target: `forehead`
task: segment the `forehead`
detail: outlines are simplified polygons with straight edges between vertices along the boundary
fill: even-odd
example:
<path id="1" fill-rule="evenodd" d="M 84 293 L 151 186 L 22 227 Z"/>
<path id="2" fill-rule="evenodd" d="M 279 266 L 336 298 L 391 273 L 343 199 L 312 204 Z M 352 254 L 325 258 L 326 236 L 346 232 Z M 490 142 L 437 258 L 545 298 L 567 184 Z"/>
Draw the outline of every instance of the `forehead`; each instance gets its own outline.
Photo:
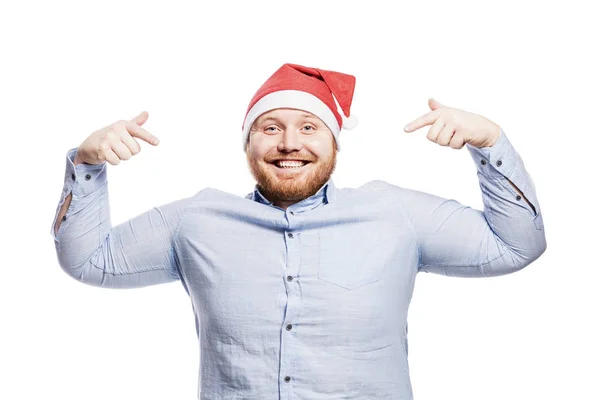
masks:
<path id="1" fill-rule="evenodd" d="M 258 123 L 273 119 L 273 120 L 294 119 L 313 119 L 319 121 L 318 117 L 311 113 L 303 110 L 295 109 L 282 108 L 280 109 L 276 109 L 266 112 L 257 118 L 255 122 Z"/>

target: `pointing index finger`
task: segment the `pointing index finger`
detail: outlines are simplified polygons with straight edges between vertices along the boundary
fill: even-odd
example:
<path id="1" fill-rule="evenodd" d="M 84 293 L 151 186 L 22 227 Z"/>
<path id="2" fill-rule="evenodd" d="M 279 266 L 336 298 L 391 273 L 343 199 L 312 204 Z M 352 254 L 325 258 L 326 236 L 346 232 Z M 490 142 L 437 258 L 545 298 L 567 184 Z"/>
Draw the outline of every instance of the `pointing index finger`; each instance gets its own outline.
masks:
<path id="1" fill-rule="evenodd" d="M 149 144 L 158 145 L 160 140 L 145 129 L 133 123 L 130 123 L 125 126 L 126 130 L 130 133 L 131 136 L 139 138 L 149 143 Z"/>
<path id="2" fill-rule="evenodd" d="M 404 128 L 405 132 L 411 132 L 415 130 L 419 129 L 427 125 L 433 124 L 437 119 L 439 115 L 439 110 L 433 110 L 416 119 L 408 124 Z"/>

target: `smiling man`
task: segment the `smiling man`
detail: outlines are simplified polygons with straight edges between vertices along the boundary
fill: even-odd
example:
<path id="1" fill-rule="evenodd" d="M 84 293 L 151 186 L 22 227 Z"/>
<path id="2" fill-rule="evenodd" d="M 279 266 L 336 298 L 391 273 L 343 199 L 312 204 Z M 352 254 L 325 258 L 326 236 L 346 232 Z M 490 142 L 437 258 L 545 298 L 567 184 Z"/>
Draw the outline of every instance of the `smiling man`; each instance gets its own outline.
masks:
<path id="1" fill-rule="evenodd" d="M 257 188 L 276 205 L 284 209 L 291 205 L 312 195 L 327 182 L 335 169 L 336 161 L 336 146 L 334 138 L 328 127 L 317 117 L 303 111 L 292 109 L 277 109 L 265 113 L 254 122 L 250 131 L 250 139 L 246 152 L 249 168 L 258 183 Z"/>
<path id="2" fill-rule="evenodd" d="M 332 177 L 340 144 L 340 132 L 357 124 L 349 112 L 356 80 L 352 75 L 286 63 L 263 84 L 250 101 L 242 128 L 242 143 L 256 186 L 245 198 L 207 187 L 190 197 L 156 207 L 115 227 L 110 224 L 106 162 L 116 165 L 141 151 L 135 137 L 155 145 L 158 139 L 141 127 L 149 116 L 145 112 L 130 121 L 121 120 L 93 133 L 77 148 L 68 150 L 64 186 L 52 227 L 59 264 L 67 274 L 83 283 L 106 288 L 134 288 L 179 281 L 190 297 L 201 353 L 198 399 L 382 399 L 409 400 L 413 398 L 408 362 L 408 310 L 418 271 L 458 277 L 490 277 L 516 272 L 535 261 L 546 249 L 544 225 L 533 182 L 501 127 L 485 117 L 445 106 L 430 98 L 430 111 L 404 127 L 407 133 L 431 125 L 426 138 L 437 144 L 460 150 L 465 144 L 474 161 L 485 210 L 477 210 L 453 200 L 375 180 L 356 188 L 336 188 Z"/>
<path id="3" fill-rule="evenodd" d="M 250 103 L 242 129 L 245 149 L 250 171 L 257 181 L 257 189 L 275 205 L 285 209 L 290 205 L 313 195 L 327 182 L 335 169 L 336 153 L 339 149 L 338 137 L 341 127 L 352 128 L 357 124 L 355 118 L 348 116 L 354 91 L 355 77 L 350 75 L 332 71 L 328 71 L 291 64 L 285 64 L 268 79 L 257 91 Z M 342 114 L 337 113 L 338 104 L 342 109 Z"/>

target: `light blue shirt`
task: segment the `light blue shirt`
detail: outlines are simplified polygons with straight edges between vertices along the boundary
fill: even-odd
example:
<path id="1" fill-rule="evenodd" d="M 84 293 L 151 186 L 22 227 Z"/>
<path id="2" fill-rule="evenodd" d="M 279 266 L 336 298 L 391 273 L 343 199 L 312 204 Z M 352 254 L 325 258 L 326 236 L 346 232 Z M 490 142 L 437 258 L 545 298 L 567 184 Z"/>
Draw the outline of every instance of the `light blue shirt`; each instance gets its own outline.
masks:
<path id="1" fill-rule="evenodd" d="M 375 180 L 356 188 L 336 188 L 332 178 L 314 195 L 283 210 L 265 199 L 257 188 L 245 198 L 207 187 L 194 195 L 152 209 L 115 227 L 111 226 L 107 185 L 106 165 L 72 164 L 77 148 L 68 150 L 64 186 L 51 229 L 60 266 L 68 275 L 85 284 L 109 288 L 131 288 L 180 281 L 191 300 L 201 352 L 198 399 L 369 399 L 413 400 L 408 364 L 407 315 L 417 271 L 464 277 L 490 277 L 518 271 L 535 260 L 547 249 L 543 221 L 534 186 L 521 158 L 503 132 L 493 147 L 479 149 L 467 145 L 476 167 L 485 210 L 479 211 L 453 200 Z M 71 204 L 56 236 L 53 229 L 59 210 L 69 192 L 73 193 Z M 523 196 L 507 181 L 507 177 L 522 191 Z"/>

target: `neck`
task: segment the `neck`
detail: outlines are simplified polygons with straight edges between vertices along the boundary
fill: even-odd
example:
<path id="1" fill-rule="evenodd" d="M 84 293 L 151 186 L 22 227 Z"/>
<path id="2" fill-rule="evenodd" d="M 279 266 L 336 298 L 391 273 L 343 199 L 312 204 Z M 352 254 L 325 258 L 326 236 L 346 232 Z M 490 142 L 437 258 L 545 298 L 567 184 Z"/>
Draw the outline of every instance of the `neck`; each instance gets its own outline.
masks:
<path id="1" fill-rule="evenodd" d="M 298 201 L 286 201 L 276 200 L 271 202 L 273 202 L 273 205 L 280 207 L 285 210 L 290 206 L 293 204 L 294 204 Z"/>

